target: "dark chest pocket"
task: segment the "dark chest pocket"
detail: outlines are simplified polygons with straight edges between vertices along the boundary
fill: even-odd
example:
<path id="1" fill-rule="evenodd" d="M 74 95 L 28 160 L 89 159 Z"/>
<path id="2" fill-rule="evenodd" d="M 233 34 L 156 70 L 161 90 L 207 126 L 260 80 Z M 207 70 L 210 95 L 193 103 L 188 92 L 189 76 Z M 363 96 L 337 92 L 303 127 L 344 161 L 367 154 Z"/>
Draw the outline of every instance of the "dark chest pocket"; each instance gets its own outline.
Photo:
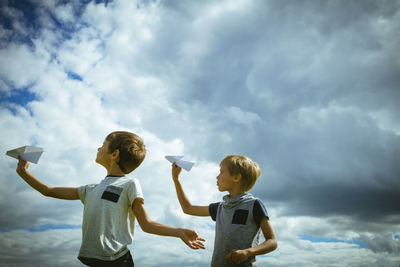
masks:
<path id="1" fill-rule="evenodd" d="M 238 209 L 237 211 L 236 209 L 232 218 L 232 224 L 240 224 L 245 225 L 247 220 L 249 211 L 247 210 L 242 209 Z"/>
<path id="2" fill-rule="evenodd" d="M 107 187 L 103 193 L 101 199 L 107 200 L 110 201 L 117 203 L 120 197 L 121 193 L 123 189 L 115 186 L 109 185 L 111 186 L 107 186 Z"/>

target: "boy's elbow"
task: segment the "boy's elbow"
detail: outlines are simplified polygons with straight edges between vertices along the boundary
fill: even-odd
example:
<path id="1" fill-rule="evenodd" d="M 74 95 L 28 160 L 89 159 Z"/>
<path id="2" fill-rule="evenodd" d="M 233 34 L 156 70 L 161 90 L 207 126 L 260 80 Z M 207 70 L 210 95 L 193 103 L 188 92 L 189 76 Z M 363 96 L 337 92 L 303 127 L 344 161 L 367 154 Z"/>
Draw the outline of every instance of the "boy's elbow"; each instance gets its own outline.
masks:
<path id="1" fill-rule="evenodd" d="M 274 250 L 278 248 L 278 243 L 276 239 L 275 241 Z"/>
<path id="2" fill-rule="evenodd" d="M 193 206 L 189 205 L 189 206 L 182 207 L 182 209 L 183 213 L 189 215 L 193 215 Z"/>
<path id="3" fill-rule="evenodd" d="M 44 196 L 48 197 L 52 197 L 53 195 L 52 187 L 45 187 L 40 193 Z"/>
<path id="4" fill-rule="evenodd" d="M 143 232 L 147 233 L 151 233 L 150 229 L 148 227 L 144 227 L 142 226 L 141 228 Z"/>
<path id="5" fill-rule="evenodd" d="M 151 222 L 144 222 L 140 223 L 140 226 L 143 232 L 151 234 L 153 233 L 151 225 Z"/>
<path id="6" fill-rule="evenodd" d="M 183 213 L 186 214 L 190 215 L 190 209 L 186 208 L 182 208 Z"/>
<path id="7" fill-rule="evenodd" d="M 47 197 L 51 197 L 52 191 L 51 193 L 51 188 L 47 187 L 45 188 L 40 192 L 43 196 Z"/>
<path id="8" fill-rule="evenodd" d="M 272 241 L 271 248 L 272 250 L 270 251 L 276 250 L 278 246 L 278 244 L 277 239 L 273 239 Z"/>

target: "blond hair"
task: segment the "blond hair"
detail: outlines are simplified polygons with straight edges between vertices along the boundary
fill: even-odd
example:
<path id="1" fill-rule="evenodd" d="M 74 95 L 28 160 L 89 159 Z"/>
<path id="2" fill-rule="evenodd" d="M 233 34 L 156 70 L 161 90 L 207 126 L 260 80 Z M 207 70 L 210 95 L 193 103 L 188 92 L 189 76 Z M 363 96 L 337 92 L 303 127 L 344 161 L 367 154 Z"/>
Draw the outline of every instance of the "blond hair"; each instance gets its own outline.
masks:
<path id="1" fill-rule="evenodd" d="M 247 192 L 253 187 L 261 173 L 260 169 L 257 163 L 254 162 L 249 158 L 243 155 L 228 155 L 222 160 L 220 165 L 224 164 L 227 168 L 230 174 L 230 175 L 241 174 L 242 178 L 242 188 Z"/>

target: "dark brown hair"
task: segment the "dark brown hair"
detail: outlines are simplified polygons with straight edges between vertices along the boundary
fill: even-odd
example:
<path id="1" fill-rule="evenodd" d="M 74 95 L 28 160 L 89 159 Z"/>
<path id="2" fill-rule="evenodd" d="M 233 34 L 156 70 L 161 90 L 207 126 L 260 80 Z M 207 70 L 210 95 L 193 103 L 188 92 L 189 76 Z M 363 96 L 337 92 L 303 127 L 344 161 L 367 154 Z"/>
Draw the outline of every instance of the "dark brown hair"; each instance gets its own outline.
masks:
<path id="1" fill-rule="evenodd" d="M 109 145 L 108 149 L 109 153 L 113 153 L 117 148 L 119 151 L 119 160 L 118 164 L 120 168 L 123 172 L 127 174 L 131 172 L 137 168 L 143 161 L 146 155 L 146 149 L 142 139 L 134 133 L 123 131 L 116 131 L 109 134 L 106 138 L 107 141 L 109 141 Z"/>
<path id="2" fill-rule="evenodd" d="M 228 155 L 221 161 L 220 165 L 223 164 L 226 166 L 230 174 L 230 175 L 241 174 L 242 178 L 242 188 L 247 192 L 253 187 L 257 180 L 260 175 L 260 169 L 257 163 L 253 162 L 250 158 L 242 155 Z"/>

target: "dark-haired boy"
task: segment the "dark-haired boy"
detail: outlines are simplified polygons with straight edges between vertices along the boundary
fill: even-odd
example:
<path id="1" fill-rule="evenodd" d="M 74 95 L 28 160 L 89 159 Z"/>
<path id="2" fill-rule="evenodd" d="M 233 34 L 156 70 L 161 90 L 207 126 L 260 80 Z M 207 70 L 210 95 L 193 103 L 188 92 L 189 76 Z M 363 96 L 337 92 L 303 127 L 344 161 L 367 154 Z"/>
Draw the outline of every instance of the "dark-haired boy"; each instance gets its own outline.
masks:
<path id="1" fill-rule="evenodd" d="M 200 242 L 205 240 L 198 237 L 195 231 L 187 229 L 170 227 L 150 220 L 144 207 L 144 201 L 141 188 L 138 180 L 124 176 L 136 169 L 144 160 L 146 153 L 145 145 L 140 137 L 133 133 L 118 131 L 108 135 L 103 144 L 98 150 L 96 162 L 106 168 L 107 176 L 98 184 L 92 184 L 79 187 L 51 187 L 43 183 L 27 171 L 29 163 L 19 158 L 17 172 L 29 185 L 44 195 L 50 197 L 69 200 L 81 200 L 84 205 L 84 209 L 82 229 L 82 243 L 78 257 L 80 261 L 86 265 L 99 267 L 104 266 L 123 267 L 134 266 L 132 257 L 127 246 L 132 242 L 135 217 L 144 232 L 160 235 L 179 237 L 192 249 L 204 249 L 204 245 Z"/>
<path id="2" fill-rule="evenodd" d="M 216 267 L 241 266 L 257 266 L 255 261 L 255 256 L 268 253 L 277 248 L 277 241 L 266 210 L 262 202 L 247 192 L 253 187 L 260 174 L 260 169 L 257 163 L 253 162 L 250 158 L 242 155 L 228 155 L 220 162 L 220 172 L 217 178 L 217 184 L 219 191 L 227 191 L 229 194 L 224 197 L 222 202 L 213 203 L 208 206 L 200 206 L 192 205 L 184 192 L 179 179 L 181 168 L 174 163 L 172 167 L 172 175 L 176 190 L 178 199 L 184 213 L 196 216 L 211 216 L 216 223 L 216 229 L 214 249 L 211 266 Z M 260 228 L 266 240 L 260 244 L 258 243 Z"/>

